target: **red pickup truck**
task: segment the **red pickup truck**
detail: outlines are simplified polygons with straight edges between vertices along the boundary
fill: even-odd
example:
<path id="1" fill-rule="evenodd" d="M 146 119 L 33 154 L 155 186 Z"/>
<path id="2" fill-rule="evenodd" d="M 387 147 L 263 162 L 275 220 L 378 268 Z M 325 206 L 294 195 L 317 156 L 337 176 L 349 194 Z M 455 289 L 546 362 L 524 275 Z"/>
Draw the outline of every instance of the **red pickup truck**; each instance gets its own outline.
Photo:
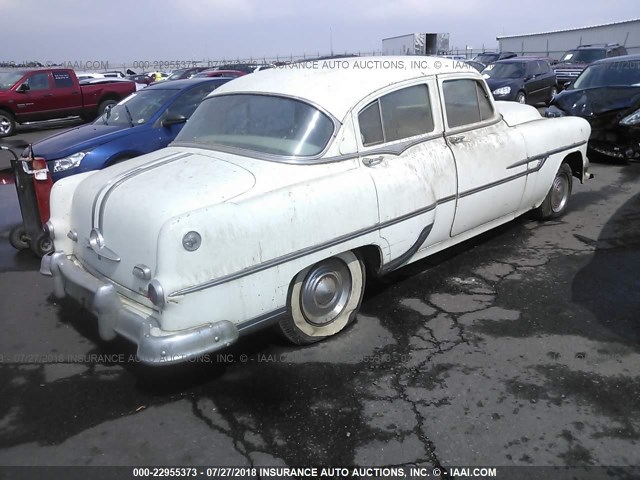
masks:
<path id="1" fill-rule="evenodd" d="M 134 82 L 117 81 L 86 85 L 80 84 L 73 69 L 48 68 L 44 69 L 15 69 L 0 71 L 0 138 L 15 134 L 16 123 L 20 123 L 78 116 L 88 120 L 103 113 L 107 107 L 116 103 L 137 90 Z"/>

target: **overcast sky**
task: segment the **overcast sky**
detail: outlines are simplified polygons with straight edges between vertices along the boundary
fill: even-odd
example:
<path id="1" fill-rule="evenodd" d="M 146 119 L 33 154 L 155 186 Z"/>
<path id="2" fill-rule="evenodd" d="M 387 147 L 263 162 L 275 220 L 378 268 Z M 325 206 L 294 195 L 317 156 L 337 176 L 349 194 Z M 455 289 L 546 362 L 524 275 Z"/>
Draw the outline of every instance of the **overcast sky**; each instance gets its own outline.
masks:
<path id="1" fill-rule="evenodd" d="M 328 53 L 332 42 L 334 52 L 369 52 L 381 49 L 381 39 L 413 32 L 449 32 L 451 47 L 497 48 L 496 36 L 536 32 L 593 25 L 640 17 L 640 0 L 537 0 L 533 1 L 483 0 L 181 0 L 0 0 L 2 43 L 0 61 L 19 61 L 30 60 L 64 62 L 99 60 L 126 62 L 136 60 L 152 61 L 233 58 Z"/>

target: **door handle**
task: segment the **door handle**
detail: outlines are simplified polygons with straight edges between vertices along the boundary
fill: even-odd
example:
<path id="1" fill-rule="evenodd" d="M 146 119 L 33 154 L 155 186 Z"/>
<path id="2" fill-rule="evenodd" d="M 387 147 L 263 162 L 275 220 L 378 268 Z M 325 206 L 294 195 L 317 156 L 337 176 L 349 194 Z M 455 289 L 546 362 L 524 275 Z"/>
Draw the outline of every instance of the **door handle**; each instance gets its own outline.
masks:
<path id="1" fill-rule="evenodd" d="M 449 138 L 449 142 L 452 144 L 459 144 L 465 141 L 465 136 L 452 136 L 450 137 Z"/>
<path id="2" fill-rule="evenodd" d="M 383 161 L 384 156 L 378 156 L 376 157 L 371 157 L 363 158 L 362 162 L 365 166 L 370 167 L 379 164 Z"/>

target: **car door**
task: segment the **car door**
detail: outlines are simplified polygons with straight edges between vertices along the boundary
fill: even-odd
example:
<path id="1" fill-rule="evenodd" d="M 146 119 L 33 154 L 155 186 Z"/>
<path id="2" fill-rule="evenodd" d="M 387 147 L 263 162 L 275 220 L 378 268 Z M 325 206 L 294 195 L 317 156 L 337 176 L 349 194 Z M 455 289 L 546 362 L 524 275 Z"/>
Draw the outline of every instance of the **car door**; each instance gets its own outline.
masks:
<path id="1" fill-rule="evenodd" d="M 525 79 L 525 90 L 528 99 L 527 103 L 532 104 L 540 103 L 545 100 L 544 96 L 545 92 L 545 81 L 542 76 L 542 72 L 538 61 L 528 61 Z"/>
<path id="2" fill-rule="evenodd" d="M 53 94 L 51 98 L 51 104 L 53 108 L 59 112 L 60 117 L 66 116 L 79 115 L 82 113 L 82 97 L 80 93 L 80 87 L 75 83 L 73 78 L 68 70 L 52 70 L 53 84 Z"/>
<path id="3" fill-rule="evenodd" d="M 24 121 L 28 121 L 43 120 L 51 118 L 54 113 L 54 107 L 52 103 L 53 96 L 49 71 L 34 71 L 22 83 L 28 85 L 28 90 L 19 93 L 20 99 L 16 104 L 16 113 L 19 120 Z"/>
<path id="4" fill-rule="evenodd" d="M 438 75 L 442 106 L 445 117 L 445 137 L 455 159 L 458 184 L 455 214 L 450 236 L 455 236 L 503 217 L 512 215 L 518 210 L 526 183 L 526 165 L 517 165 L 517 162 L 527 158 L 525 141 L 519 133 L 506 125 L 496 110 L 484 82 L 469 74 Z"/>
<path id="5" fill-rule="evenodd" d="M 549 63 L 545 60 L 541 60 L 537 62 L 540 64 L 541 76 L 543 80 L 543 84 L 542 101 L 548 103 L 551 99 L 552 90 L 556 85 L 556 80 L 555 75 Z"/>
<path id="6" fill-rule="evenodd" d="M 417 251 L 448 238 L 453 219 L 456 184 L 455 165 L 452 154 L 444 141 L 442 120 L 435 80 L 431 77 L 389 87 L 362 101 L 354 110 L 353 120 L 357 134 L 358 149 L 362 167 L 367 169 L 375 185 L 378 200 L 379 232 L 390 248 L 388 260 L 383 267 L 384 271 L 391 270 L 408 261 Z"/>

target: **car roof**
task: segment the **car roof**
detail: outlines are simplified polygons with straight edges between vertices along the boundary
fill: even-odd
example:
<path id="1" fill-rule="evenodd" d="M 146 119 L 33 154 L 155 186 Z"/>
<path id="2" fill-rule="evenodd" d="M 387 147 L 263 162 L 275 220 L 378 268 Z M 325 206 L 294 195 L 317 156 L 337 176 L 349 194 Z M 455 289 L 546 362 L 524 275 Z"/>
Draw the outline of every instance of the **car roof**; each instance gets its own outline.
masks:
<path id="1" fill-rule="evenodd" d="M 515 57 L 507 59 L 500 60 L 494 63 L 509 63 L 520 62 L 541 61 L 548 61 L 549 59 L 545 57 L 541 57 L 531 56 L 526 57 L 520 56 L 522 57 Z"/>
<path id="2" fill-rule="evenodd" d="M 611 57 L 603 59 L 596 61 L 591 64 L 614 63 L 632 61 L 640 61 L 640 54 L 634 54 L 632 55 L 626 55 Z"/>
<path id="3" fill-rule="evenodd" d="M 197 78 L 185 79 L 169 81 L 162 81 L 151 85 L 145 88 L 146 91 L 150 89 L 154 90 L 158 89 L 169 90 L 180 90 L 188 88 L 193 86 L 197 84 L 221 80 L 228 77 L 209 77 L 205 78 Z"/>
<path id="4" fill-rule="evenodd" d="M 419 56 L 380 56 L 378 57 L 361 57 L 300 63 L 278 67 L 239 77 L 215 90 L 210 96 L 214 96 L 229 93 L 260 93 L 298 97 L 316 104 L 341 121 L 350 109 L 366 96 L 385 87 L 407 80 L 438 74 L 462 72 L 483 78 L 474 68 L 464 62 L 437 57 Z M 412 62 L 420 62 L 412 66 Z"/>

